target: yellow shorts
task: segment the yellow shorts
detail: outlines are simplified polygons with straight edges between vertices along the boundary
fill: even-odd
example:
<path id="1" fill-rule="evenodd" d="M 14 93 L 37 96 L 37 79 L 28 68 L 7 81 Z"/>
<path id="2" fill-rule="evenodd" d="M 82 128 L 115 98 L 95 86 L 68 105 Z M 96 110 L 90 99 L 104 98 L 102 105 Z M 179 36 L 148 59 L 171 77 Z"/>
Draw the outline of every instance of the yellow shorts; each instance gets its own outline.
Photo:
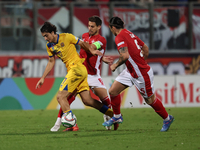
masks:
<path id="1" fill-rule="evenodd" d="M 87 81 L 87 77 L 88 75 L 86 67 L 82 64 L 80 64 L 82 63 L 74 65 L 71 69 L 70 69 L 65 77 L 65 78 L 62 82 L 60 86 L 59 91 L 66 90 L 71 93 L 76 89 L 77 89 L 77 93 L 78 93 L 85 90 L 89 90 L 89 86 Z"/>

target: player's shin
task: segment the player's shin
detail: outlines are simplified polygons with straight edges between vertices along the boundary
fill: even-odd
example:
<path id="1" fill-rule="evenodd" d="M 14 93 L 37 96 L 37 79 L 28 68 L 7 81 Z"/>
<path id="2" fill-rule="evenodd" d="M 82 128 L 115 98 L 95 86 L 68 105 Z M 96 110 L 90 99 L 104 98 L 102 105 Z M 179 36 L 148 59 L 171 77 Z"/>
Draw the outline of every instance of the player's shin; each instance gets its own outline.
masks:
<path id="1" fill-rule="evenodd" d="M 111 94 L 110 98 L 111 96 L 111 103 L 114 114 L 118 115 L 121 114 L 120 108 L 121 104 L 121 95 L 119 94 L 116 96 L 112 96 Z"/>
<path id="2" fill-rule="evenodd" d="M 70 106 L 71 104 L 75 99 L 75 96 L 72 94 L 70 94 L 67 99 L 69 104 Z M 58 118 L 61 118 L 63 114 L 63 113 L 61 106 L 58 114 Z"/>
<path id="3" fill-rule="evenodd" d="M 108 96 L 106 97 L 102 99 L 101 98 L 102 103 L 110 108 L 111 108 L 111 102 L 109 97 Z"/>
<path id="4" fill-rule="evenodd" d="M 156 98 L 154 102 L 152 104 L 148 104 L 155 110 L 155 112 L 159 115 L 164 119 L 166 119 L 168 116 L 168 114 L 161 101 L 157 98 Z"/>

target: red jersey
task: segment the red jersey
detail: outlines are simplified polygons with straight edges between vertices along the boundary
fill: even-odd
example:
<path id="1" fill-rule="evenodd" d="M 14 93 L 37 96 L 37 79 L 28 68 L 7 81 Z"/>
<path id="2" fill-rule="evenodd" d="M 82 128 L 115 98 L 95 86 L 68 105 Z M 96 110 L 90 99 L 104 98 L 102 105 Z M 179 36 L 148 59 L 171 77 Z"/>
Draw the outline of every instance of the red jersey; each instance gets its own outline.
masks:
<path id="1" fill-rule="evenodd" d="M 126 29 L 124 29 L 116 36 L 115 41 L 118 50 L 123 47 L 127 47 L 128 49 L 129 55 L 130 55 L 129 59 L 125 63 L 128 70 L 133 78 L 139 78 L 137 77 L 142 76 L 144 77 L 150 69 L 150 67 L 146 62 L 141 52 L 141 48 L 142 48 L 144 44 L 145 43 L 141 40 L 135 35 L 131 32 Z"/>
<path id="2" fill-rule="evenodd" d="M 98 75 L 96 74 L 100 75 L 100 67 L 101 61 L 103 56 L 95 56 L 90 53 L 86 52 L 85 50 L 81 49 L 80 52 L 80 56 L 81 58 L 85 58 L 84 65 L 86 66 L 88 73 L 88 74 L 93 75 Z M 105 38 L 98 34 L 99 35 L 90 36 L 89 33 L 84 33 L 82 36 L 82 40 L 86 42 L 90 42 L 88 43 L 91 44 L 98 41 L 99 42 L 101 46 L 101 50 L 100 50 L 104 56 L 106 45 L 107 42 Z"/>

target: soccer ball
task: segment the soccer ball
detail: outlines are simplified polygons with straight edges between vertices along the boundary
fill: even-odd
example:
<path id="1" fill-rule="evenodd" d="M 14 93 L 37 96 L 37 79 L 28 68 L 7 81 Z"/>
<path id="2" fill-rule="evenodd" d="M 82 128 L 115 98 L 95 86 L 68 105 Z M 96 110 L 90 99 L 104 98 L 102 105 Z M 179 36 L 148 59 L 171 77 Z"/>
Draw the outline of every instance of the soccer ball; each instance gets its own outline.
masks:
<path id="1" fill-rule="evenodd" d="M 76 117 L 72 112 L 68 112 L 68 113 L 62 115 L 61 122 L 63 126 L 68 128 L 72 127 L 76 125 L 77 118 Z"/>

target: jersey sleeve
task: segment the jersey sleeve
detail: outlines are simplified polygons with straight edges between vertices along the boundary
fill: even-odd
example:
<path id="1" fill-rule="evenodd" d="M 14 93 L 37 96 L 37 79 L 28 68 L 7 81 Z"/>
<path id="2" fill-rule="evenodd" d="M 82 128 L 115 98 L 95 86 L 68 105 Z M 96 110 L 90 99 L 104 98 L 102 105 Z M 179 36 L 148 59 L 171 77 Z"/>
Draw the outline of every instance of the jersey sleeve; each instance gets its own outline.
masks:
<path id="1" fill-rule="evenodd" d="M 48 46 L 48 44 L 46 44 L 47 54 L 48 52 L 49 57 L 53 57 L 55 55 L 53 53 Z"/>
<path id="2" fill-rule="evenodd" d="M 70 40 L 70 43 L 74 44 L 78 44 L 80 40 L 80 39 L 75 36 L 72 34 L 68 34 L 68 40 Z"/>
<path id="3" fill-rule="evenodd" d="M 115 39 L 115 42 L 118 50 L 123 47 L 127 47 L 127 43 L 126 43 L 124 39 L 123 41 L 123 38 L 119 36 L 118 35 Z"/>

